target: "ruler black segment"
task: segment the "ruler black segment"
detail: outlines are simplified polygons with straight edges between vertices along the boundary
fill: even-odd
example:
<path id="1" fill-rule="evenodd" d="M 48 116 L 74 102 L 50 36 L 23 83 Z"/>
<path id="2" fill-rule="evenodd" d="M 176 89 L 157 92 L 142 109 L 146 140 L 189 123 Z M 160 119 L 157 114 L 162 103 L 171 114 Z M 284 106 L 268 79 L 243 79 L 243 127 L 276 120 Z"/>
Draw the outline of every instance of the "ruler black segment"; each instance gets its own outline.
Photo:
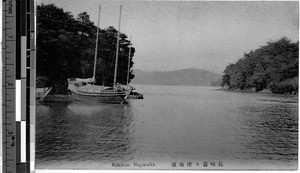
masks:
<path id="1" fill-rule="evenodd" d="M 17 169 L 17 173 L 25 173 L 26 171 L 26 163 L 21 163 L 16 165 Z"/>
<path id="2" fill-rule="evenodd" d="M 28 103 L 27 107 L 28 111 L 26 111 L 26 125 L 30 125 L 30 113 L 29 115 L 30 111 L 30 106 Z M 28 131 L 27 131 L 26 132 L 30 132 Z M 30 90 L 29 88 L 28 90 Z M 28 94 L 29 96 L 29 93 Z M 27 115 L 27 113 L 28 113 L 28 114 Z M 30 129 L 29 128 L 29 130 L 30 130 Z M 31 133 L 29 133 L 29 134 L 30 134 Z M 26 136 L 27 136 L 27 135 L 26 134 Z M 27 139 L 27 138 L 26 137 L 26 139 Z M 29 139 L 29 138 L 28 137 L 28 139 Z"/>
<path id="3" fill-rule="evenodd" d="M 26 60 L 26 67 L 30 67 L 30 51 L 27 51 Z M 29 78 L 29 75 L 27 75 L 27 78 Z M 27 39 L 27 41 L 28 41 L 28 40 Z"/>
<path id="4" fill-rule="evenodd" d="M 24 173 L 31 173 L 30 166 L 30 162 L 27 161 L 25 164 L 26 164 L 26 172 Z"/>
<path id="5" fill-rule="evenodd" d="M 20 79 L 21 77 L 21 25 L 20 14 L 21 16 L 20 8 L 20 4 L 22 0 L 16 0 L 16 17 L 15 15 L 17 25 L 16 26 L 16 61 L 15 59 L 16 67 L 16 79 Z"/>
<path id="6" fill-rule="evenodd" d="M 31 7 L 30 9 L 31 3 L 30 5 L 31 1 L 32 0 L 26 0 L 27 4 L 26 7 L 27 5 L 27 12 L 32 12 L 30 11 Z"/>
<path id="7" fill-rule="evenodd" d="M 27 47 L 25 48 L 30 49 L 30 38 L 31 34 L 30 30 L 27 30 L 27 45 L 26 43 Z M 28 21 L 30 19 L 29 17 Z"/>
<path id="8" fill-rule="evenodd" d="M 26 30 L 29 31 L 30 31 L 30 13 L 26 13 L 27 17 L 26 21 L 27 20 L 26 26 Z M 27 36 L 28 36 L 28 35 L 27 34 Z M 29 36 L 30 36 L 30 35 L 29 34 Z"/>
<path id="9" fill-rule="evenodd" d="M 30 173 L 30 161 L 26 161 L 26 173 Z"/>
<path id="10" fill-rule="evenodd" d="M 30 76 L 29 78 L 30 73 L 30 69 L 26 69 L 27 73 L 26 71 L 27 76 L 26 81 L 26 88 L 29 89 L 30 89 Z M 25 96 L 29 96 L 30 99 L 29 92 L 30 91 L 26 91 L 26 93 L 29 93 Z M 29 106 L 29 101 L 28 104 Z M 26 104 L 27 104 L 27 103 L 26 102 Z"/>
<path id="11" fill-rule="evenodd" d="M 27 3 L 26 0 L 21 0 L 20 3 L 20 7 L 21 13 L 20 11 L 21 15 L 20 13 L 21 23 L 21 36 L 26 36 L 26 30 L 27 26 L 26 28 L 27 23 L 26 18 L 27 18 L 26 16 L 27 12 L 26 7 Z"/>
<path id="12" fill-rule="evenodd" d="M 16 41 L 16 47 L 17 45 L 16 52 L 16 58 L 15 62 L 16 66 L 16 79 L 21 79 L 21 60 L 20 45 L 21 45 L 20 42 L 20 38 L 17 38 Z"/>

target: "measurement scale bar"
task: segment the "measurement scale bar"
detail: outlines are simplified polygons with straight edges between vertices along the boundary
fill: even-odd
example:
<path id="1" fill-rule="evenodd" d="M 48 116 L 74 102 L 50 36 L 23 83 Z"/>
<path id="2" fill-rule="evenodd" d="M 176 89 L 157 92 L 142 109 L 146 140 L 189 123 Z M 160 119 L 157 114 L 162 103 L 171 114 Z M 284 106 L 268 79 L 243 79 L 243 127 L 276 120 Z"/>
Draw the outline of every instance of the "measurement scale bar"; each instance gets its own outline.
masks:
<path id="1" fill-rule="evenodd" d="M 12 0 L 3 1 L 3 11 L 2 15 L 3 19 L 3 31 L 2 35 L 3 41 L 2 49 L 3 79 L 2 96 L 3 100 L 2 114 L 3 112 L 2 121 L 2 139 L 3 137 L 2 153 L 3 157 L 2 158 L 3 161 L 2 168 L 3 173 L 16 173 L 16 133 L 15 112 L 16 108 L 15 101 L 15 97 L 16 93 L 15 88 L 16 80 L 15 82 L 15 77 L 16 43 L 16 1 Z"/>
<path id="2" fill-rule="evenodd" d="M 2 144 L 3 154 L 3 164 L 2 171 L 3 173 L 28 172 L 34 171 L 34 155 L 29 152 L 34 150 L 34 137 L 32 140 L 30 134 L 34 134 L 35 100 L 35 40 L 35 4 L 34 0 L 2 0 L 3 7 L 2 15 L 3 19 L 2 52 L 3 75 L 2 96 L 3 101 L 2 108 L 2 136 L 3 140 Z M 33 117 L 31 122 L 31 117 Z"/>

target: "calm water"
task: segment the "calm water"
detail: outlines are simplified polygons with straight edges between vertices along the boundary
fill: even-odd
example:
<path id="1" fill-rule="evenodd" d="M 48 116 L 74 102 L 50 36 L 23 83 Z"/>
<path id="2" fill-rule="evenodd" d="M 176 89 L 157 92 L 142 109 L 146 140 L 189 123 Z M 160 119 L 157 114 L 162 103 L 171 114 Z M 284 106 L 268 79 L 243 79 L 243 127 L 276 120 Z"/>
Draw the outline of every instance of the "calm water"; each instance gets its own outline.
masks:
<path id="1" fill-rule="evenodd" d="M 69 104 L 56 104 L 38 105 L 36 111 L 36 169 L 121 169 L 117 167 L 112 167 L 112 163 L 127 164 L 131 166 L 122 168 L 137 169 L 140 167 L 133 167 L 134 162 L 143 163 L 153 162 L 156 167 L 144 167 L 144 169 L 172 169 L 172 162 L 177 164 L 175 169 L 297 169 L 298 164 L 298 103 L 284 103 L 292 99 L 288 96 L 269 94 L 226 92 L 207 87 L 149 86 L 136 86 L 138 92 L 144 93 L 144 100 L 131 100 L 128 105 L 90 104 L 76 102 Z M 204 162 L 208 162 L 208 167 L 203 166 Z M 187 162 L 193 163 L 188 168 Z M 183 161 L 183 167 L 178 166 Z M 215 162 L 215 166 L 211 165 Z"/>

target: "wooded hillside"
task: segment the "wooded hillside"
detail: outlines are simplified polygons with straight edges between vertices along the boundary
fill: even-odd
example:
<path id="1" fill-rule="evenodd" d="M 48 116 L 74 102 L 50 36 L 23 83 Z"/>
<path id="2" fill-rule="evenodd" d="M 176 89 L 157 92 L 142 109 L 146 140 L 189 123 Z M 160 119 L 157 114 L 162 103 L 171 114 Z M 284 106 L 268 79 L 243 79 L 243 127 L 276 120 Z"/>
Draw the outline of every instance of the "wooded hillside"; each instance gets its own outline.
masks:
<path id="1" fill-rule="evenodd" d="M 299 62 L 298 64 L 299 54 L 299 42 L 293 43 L 288 38 L 284 37 L 276 41 L 269 42 L 265 45 L 253 51 L 244 54 L 243 58 L 239 59 L 235 64 L 228 65 L 224 71 L 222 82 L 223 87 L 226 87 L 230 89 L 236 89 L 245 90 L 251 88 L 255 88 L 256 91 L 260 91 L 264 89 L 270 89 L 274 93 L 298 93 L 298 70 Z"/>
<path id="2" fill-rule="evenodd" d="M 89 15 L 85 12 L 80 13 L 75 19 L 69 12 L 65 12 L 63 9 L 59 8 L 52 4 L 46 5 L 41 5 L 37 6 L 37 87 L 50 86 L 54 87 L 56 89 L 63 87 L 67 82 L 67 78 L 91 78 L 93 73 L 93 67 L 95 51 L 95 44 L 97 28 L 94 23 L 90 21 Z M 117 30 L 113 27 L 107 27 L 109 28 L 99 30 L 98 49 L 96 79 L 96 84 L 112 85 L 113 81 L 114 67 L 117 38 Z M 117 83 L 126 84 L 127 74 L 127 69 L 129 49 L 129 42 L 125 33 L 120 33 L 120 47 L 118 68 L 117 79 Z M 134 56 L 135 49 L 131 48 L 131 56 L 130 67 L 134 66 L 133 65 L 132 57 Z M 134 74 L 130 73 L 130 79 L 134 79 Z"/>

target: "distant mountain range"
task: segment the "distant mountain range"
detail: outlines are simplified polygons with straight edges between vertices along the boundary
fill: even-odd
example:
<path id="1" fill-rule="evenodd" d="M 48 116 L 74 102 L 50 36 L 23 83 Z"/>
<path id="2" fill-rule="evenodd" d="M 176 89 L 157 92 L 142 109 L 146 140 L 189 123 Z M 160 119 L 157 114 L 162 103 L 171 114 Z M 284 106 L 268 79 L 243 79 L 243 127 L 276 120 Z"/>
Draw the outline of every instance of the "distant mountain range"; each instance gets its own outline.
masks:
<path id="1" fill-rule="evenodd" d="M 135 77 L 132 82 L 134 84 L 140 84 L 159 85 L 164 85 L 185 86 L 210 86 L 212 82 L 214 82 L 221 78 L 221 74 L 219 74 L 205 70 L 199 69 L 189 68 L 191 69 L 186 69 L 171 71 L 160 71 L 150 72 L 139 70 L 134 70 Z"/>

